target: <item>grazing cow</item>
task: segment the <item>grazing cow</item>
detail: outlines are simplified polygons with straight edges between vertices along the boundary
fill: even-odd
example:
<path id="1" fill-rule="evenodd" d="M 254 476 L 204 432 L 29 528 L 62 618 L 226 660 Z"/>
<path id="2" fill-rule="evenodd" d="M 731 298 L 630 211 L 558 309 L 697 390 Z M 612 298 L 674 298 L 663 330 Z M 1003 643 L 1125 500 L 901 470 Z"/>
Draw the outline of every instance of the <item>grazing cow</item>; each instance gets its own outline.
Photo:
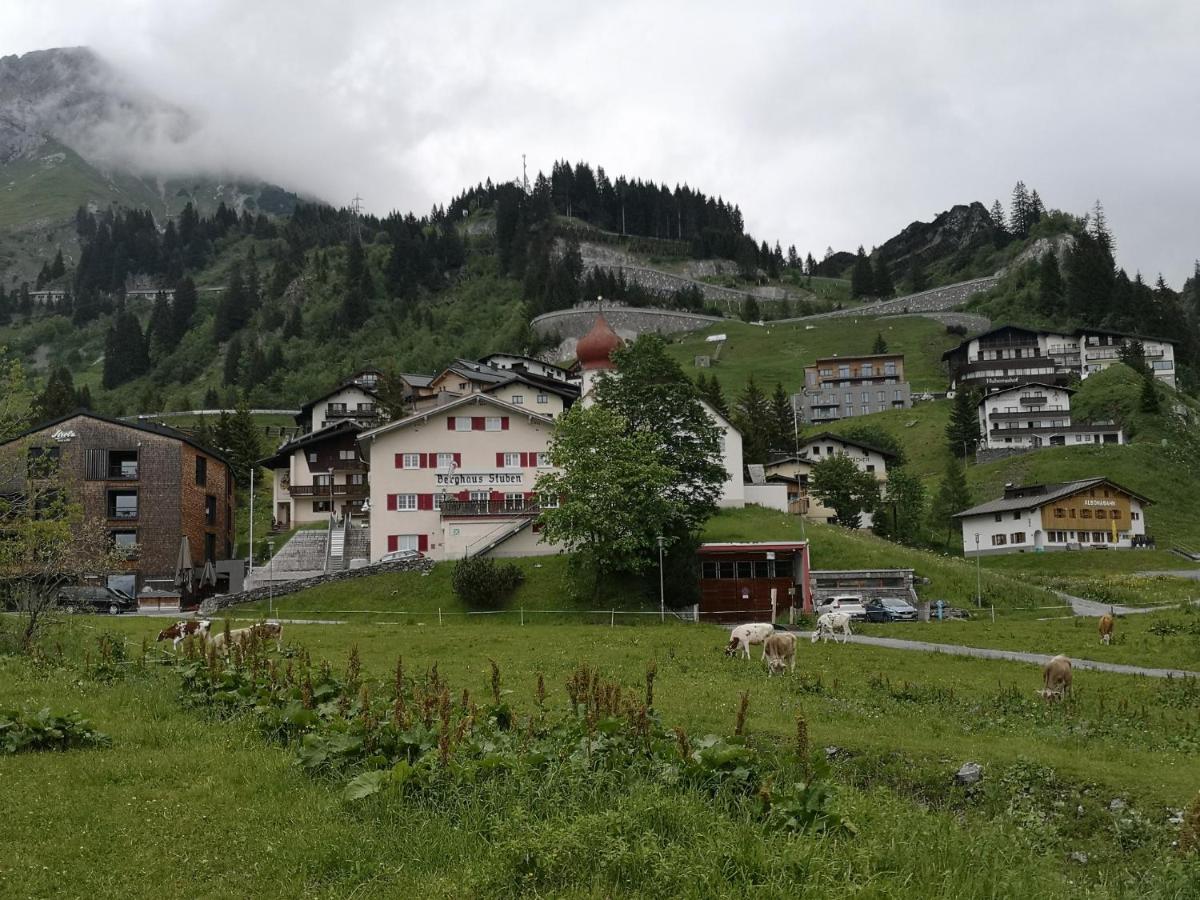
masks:
<path id="1" fill-rule="evenodd" d="M 282 650 L 282 627 L 281 623 L 275 622 L 264 622 L 252 626 L 252 630 L 262 639 L 274 638 L 276 641 L 277 650 Z"/>
<path id="2" fill-rule="evenodd" d="M 1115 622 L 1113 615 L 1110 613 L 1105 613 L 1099 620 L 1099 624 L 1098 628 L 1100 637 L 1100 643 L 1104 645 L 1110 645 Z"/>
<path id="3" fill-rule="evenodd" d="M 737 626 L 731 630 L 729 643 L 725 649 L 726 656 L 735 656 L 740 650 L 746 659 L 750 659 L 750 646 L 764 643 L 770 635 L 774 633 L 774 625 L 769 623 L 751 623 Z"/>
<path id="4" fill-rule="evenodd" d="M 794 672 L 796 651 L 796 638 L 794 634 L 787 632 L 776 632 L 769 636 L 764 643 L 764 659 L 766 659 L 769 677 L 777 671 L 782 672 L 786 665 L 790 672 Z"/>
<path id="5" fill-rule="evenodd" d="M 829 612 L 821 615 L 817 621 L 817 629 L 813 632 L 811 640 L 814 644 L 819 639 L 826 641 L 832 636 L 837 641 L 835 631 L 840 631 L 843 635 L 841 643 L 846 643 L 852 634 L 850 626 L 852 617 L 849 613 L 841 612 Z"/>
<path id="6" fill-rule="evenodd" d="M 173 648 L 177 648 L 187 637 L 199 633 L 202 637 L 207 634 L 211 624 L 210 620 L 180 620 L 167 628 L 160 631 L 156 642 L 171 639 L 173 643 Z"/>
<path id="7" fill-rule="evenodd" d="M 237 644 L 249 640 L 255 631 L 255 625 L 228 631 L 228 645 Z M 213 635 L 208 636 L 207 643 L 216 650 L 218 654 L 228 655 L 227 636 L 226 632 L 221 631 Z"/>
<path id="8" fill-rule="evenodd" d="M 1051 659 L 1044 667 L 1044 689 L 1039 692 L 1045 700 L 1063 700 L 1065 696 L 1070 695 L 1072 680 L 1072 664 L 1066 656 L 1058 655 Z"/>

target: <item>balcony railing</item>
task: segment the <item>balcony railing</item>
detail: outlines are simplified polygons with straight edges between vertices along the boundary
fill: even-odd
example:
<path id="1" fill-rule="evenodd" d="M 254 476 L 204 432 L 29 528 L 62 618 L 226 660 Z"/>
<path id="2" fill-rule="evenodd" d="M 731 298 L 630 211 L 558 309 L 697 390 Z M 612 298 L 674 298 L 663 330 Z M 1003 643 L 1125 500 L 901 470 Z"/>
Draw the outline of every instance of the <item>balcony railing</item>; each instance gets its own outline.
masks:
<path id="1" fill-rule="evenodd" d="M 442 501 L 441 512 L 442 517 L 467 516 L 492 516 L 537 515 L 541 509 L 539 502 L 535 499 L 509 500 L 447 500 Z"/>
<path id="2" fill-rule="evenodd" d="M 332 486 L 326 485 L 293 485 L 288 488 L 289 494 L 294 497 L 311 497 L 315 499 L 330 498 L 355 498 L 368 496 L 370 486 L 366 484 L 333 484 Z"/>
<path id="3" fill-rule="evenodd" d="M 1044 405 L 1048 402 L 1048 398 L 1044 396 L 1022 396 L 1019 400 L 1021 405 Z"/>
<path id="4" fill-rule="evenodd" d="M 117 466 L 111 467 L 107 470 L 107 480 L 138 480 L 138 468 L 136 464 L 131 467 L 127 466 L 121 467 Z"/>
<path id="5" fill-rule="evenodd" d="M 380 414 L 378 408 L 372 408 L 368 409 L 327 409 L 324 417 L 328 420 L 347 419 L 351 418 L 362 419 L 376 418 Z"/>
<path id="6" fill-rule="evenodd" d="M 122 520 L 135 519 L 138 517 L 138 509 L 135 507 L 131 509 L 127 508 L 108 508 L 108 519 L 118 519 Z"/>

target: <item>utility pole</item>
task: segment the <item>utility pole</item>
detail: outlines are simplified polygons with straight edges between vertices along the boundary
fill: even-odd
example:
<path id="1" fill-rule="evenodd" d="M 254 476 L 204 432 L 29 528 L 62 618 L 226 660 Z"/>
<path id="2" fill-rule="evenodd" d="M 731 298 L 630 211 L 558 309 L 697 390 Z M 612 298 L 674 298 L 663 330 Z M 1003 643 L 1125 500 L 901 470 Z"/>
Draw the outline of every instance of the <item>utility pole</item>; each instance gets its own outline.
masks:
<path id="1" fill-rule="evenodd" d="M 255 478 L 255 467 L 252 466 L 250 472 L 250 510 L 249 533 L 249 575 L 253 576 L 254 560 L 254 508 L 255 490 L 254 486 Z"/>
<path id="2" fill-rule="evenodd" d="M 524 194 L 529 195 L 529 184 L 527 175 L 526 154 L 522 153 L 522 183 Z"/>
<path id="3" fill-rule="evenodd" d="M 350 209 L 351 213 L 351 231 L 352 235 L 356 240 L 360 240 L 360 226 L 361 204 L 362 198 L 356 194 L 352 200 Z"/>
<path id="4" fill-rule="evenodd" d="M 274 546 L 274 541 L 268 541 L 268 548 L 270 556 L 268 565 L 269 571 L 269 612 L 268 619 L 273 618 L 273 568 Z"/>
<path id="5" fill-rule="evenodd" d="M 981 607 L 981 585 L 980 554 L 979 550 L 980 542 L 980 534 L 975 532 L 974 536 L 976 548 L 977 591 L 976 595 L 977 603 L 977 607 Z"/>
<path id="6" fill-rule="evenodd" d="M 658 535 L 657 541 L 659 552 L 660 584 L 660 621 L 665 624 L 665 601 L 664 578 L 663 551 L 664 553 L 664 536 Z"/>

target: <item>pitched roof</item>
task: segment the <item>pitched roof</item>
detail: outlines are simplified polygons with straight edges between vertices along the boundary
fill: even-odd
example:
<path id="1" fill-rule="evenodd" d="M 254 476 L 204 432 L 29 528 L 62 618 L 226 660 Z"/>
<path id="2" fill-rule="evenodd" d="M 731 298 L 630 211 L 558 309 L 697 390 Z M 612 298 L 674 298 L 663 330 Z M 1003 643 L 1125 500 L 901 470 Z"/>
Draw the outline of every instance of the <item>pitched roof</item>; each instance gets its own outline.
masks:
<path id="1" fill-rule="evenodd" d="M 449 403 L 426 409 L 363 432 L 359 436 L 359 442 L 369 441 L 390 431 L 425 422 L 432 418 L 464 406 L 485 404 L 493 406 L 502 411 L 525 417 L 530 420 L 553 426 L 554 422 L 553 418 L 532 412 L 525 408 L 504 402 L 486 393 L 471 393 L 463 396 Z"/>
<path id="2" fill-rule="evenodd" d="M 579 386 L 562 381 L 539 376 L 524 372 L 517 372 L 510 370 L 503 370 L 507 376 L 505 380 L 491 384 L 484 388 L 484 392 L 490 392 L 514 383 L 521 383 L 565 397 L 576 399 L 581 395 Z"/>
<path id="3" fill-rule="evenodd" d="M 362 428 L 354 420 L 341 420 L 335 424 L 327 426 L 319 430 L 302 435 L 279 446 L 274 453 L 270 456 L 258 461 L 257 465 L 264 468 L 280 468 L 288 465 L 288 458 L 295 451 L 347 433 L 356 435 Z"/>
<path id="4" fill-rule="evenodd" d="M 954 514 L 954 519 L 977 515 L 985 515 L 1000 512 L 1039 508 L 1051 502 L 1103 483 L 1129 494 L 1145 504 L 1149 504 L 1153 501 L 1105 477 L 1093 477 L 1064 483 L 1040 485 L 1025 485 L 1015 489 L 1022 491 L 1044 486 L 1045 492 L 1012 497 L 1004 497 L 986 502 Z"/>
<path id="5" fill-rule="evenodd" d="M 1077 389 L 1068 387 L 1055 385 L 1043 382 L 1029 382 L 996 390 L 982 396 L 980 400 L 981 405 L 984 400 L 1015 391 L 1023 391 L 1033 387 L 1042 387 L 1052 390 L 1061 391 L 1069 393 L 1076 393 Z"/>
<path id="6" fill-rule="evenodd" d="M 893 451 L 856 439 L 850 438 L 827 431 L 802 438 L 802 447 L 819 441 L 832 439 L 851 446 L 878 453 L 888 458 L 893 459 L 897 458 L 897 454 Z"/>
<path id="7" fill-rule="evenodd" d="M 300 406 L 301 416 L 302 416 L 322 401 L 346 389 L 353 387 L 378 400 L 378 394 L 372 389 L 363 386 L 355 380 L 364 374 L 369 374 L 383 375 L 376 370 L 363 370 L 349 377 L 333 388 Z"/>
<path id="8" fill-rule="evenodd" d="M 3 446 L 73 418 L 83 416 L 107 423 L 130 428 L 183 442 L 208 455 L 216 458 L 226 464 L 230 464 L 228 459 L 222 452 L 200 443 L 187 433 L 163 424 L 142 421 L 132 422 L 111 417 L 81 408 L 50 420 L 44 421 L 17 435 L 0 445 Z"/>

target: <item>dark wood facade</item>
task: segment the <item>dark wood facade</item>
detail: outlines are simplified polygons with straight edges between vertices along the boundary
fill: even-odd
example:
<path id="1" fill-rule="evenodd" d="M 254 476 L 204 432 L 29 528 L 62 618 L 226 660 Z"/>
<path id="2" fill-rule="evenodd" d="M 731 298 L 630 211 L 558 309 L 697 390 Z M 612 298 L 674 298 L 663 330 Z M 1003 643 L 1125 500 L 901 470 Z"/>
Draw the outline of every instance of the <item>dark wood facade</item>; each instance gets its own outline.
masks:
<path id="1" fill-rule="evenodd" d="M 56 455 L 62 485 L 82 507 L 85 518 L 102 521 L 117 545 L 135 545 L 117 571 L 100 574 L 119 587 L 140 589 L 150 580 L 160 585 L 174 579 L 183 536 L 188 537 L 194 569 L 198 575 L 206 561 L 226 560 L 233 556 L 235 503 L 233 479 L 227 461 L 175 430 L 160 426 L 127 423 L 88 413 L 76 413 L 41 426 L 1 446 L 0 454 L 10 459 L 10 470 L 23 471 L 20 461 L 34 455 Z"/>
<path id="2" fill-rule="evenodd" d="M 775 589 L 775 613 L 782 616 L 792 606 L 798 611 L 811 612 L 812 597 L 808 546 L 806 542 L 774 542 L 770 543 L 703 543 L 697 552 L 700 569 L 700 617 L 715 621 L 770 621 L 772 612 L 771 590 Z"/>

